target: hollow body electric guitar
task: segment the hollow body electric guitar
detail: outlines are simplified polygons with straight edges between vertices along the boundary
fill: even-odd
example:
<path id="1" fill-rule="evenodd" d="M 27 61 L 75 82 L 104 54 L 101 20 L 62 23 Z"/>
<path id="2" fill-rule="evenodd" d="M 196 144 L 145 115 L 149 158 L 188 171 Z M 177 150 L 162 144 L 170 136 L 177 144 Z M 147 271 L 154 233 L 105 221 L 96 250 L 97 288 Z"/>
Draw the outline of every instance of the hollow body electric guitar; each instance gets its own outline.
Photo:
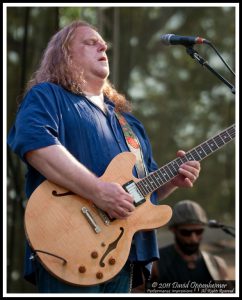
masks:
<path id="1" fill-rule="evenodd" d="M 51 274 L 69 284 L 86 286 L 102 283 L 112 278 L 122 269 L 128 258 L 133 236 L 137 231 L 158 228 L 166 224 L 171 219 L 172 211 L 168 205 L 153 205 L 150 200 L 151 193 L 178 175 L 178 170 L 180 165 L 190 160 L 200 161 L 220 148 L 235 138 L 235 124 L 224 131 L 187 152 L 184 157 L 175 159 L 141 180 L 133 177 L 132 172 L 135 162 L 135 155 L 129 152 L 125 152 L 118 155 L 113 159 L 100 179 L 106 182 L 115 182 L 121 184 L 125 190 L 133 196 L 136 209 L 128 218 L 111 220 L 106 213 L 98 208 L 90 201 L 82 198 L 69 191 L 46 180 L 33 192 L 27 204 L 25 212 L 25 232 L 31 248 L 42 264 Z"/>

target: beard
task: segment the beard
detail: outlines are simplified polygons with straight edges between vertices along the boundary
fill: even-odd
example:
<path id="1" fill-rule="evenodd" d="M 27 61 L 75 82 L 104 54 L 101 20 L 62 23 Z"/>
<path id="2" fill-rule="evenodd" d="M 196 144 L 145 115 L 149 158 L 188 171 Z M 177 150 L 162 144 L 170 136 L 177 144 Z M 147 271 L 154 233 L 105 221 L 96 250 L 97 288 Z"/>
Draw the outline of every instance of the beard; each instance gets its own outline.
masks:
<path id="1" fill-rule="evenodd" d="M 180 249 L 183 253 L 189 256 L 190 255 L 197 253 L 199 249 L 199 243 L 195 243 L 189 244 L 183 242 L 176 237 L 176 242 Z"/>

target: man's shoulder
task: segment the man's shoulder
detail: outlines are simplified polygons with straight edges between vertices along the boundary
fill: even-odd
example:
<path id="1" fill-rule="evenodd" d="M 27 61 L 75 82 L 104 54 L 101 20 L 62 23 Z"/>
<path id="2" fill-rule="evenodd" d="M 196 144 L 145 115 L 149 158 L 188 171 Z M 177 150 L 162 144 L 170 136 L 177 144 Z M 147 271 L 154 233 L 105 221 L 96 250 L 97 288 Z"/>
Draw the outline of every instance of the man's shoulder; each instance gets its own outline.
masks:
<path id="1" fill-rule="evenodd" d="M 35 85 L 30 89 L 33 91 L 44 91 L 48 92 L 55 91 L 65 92 L 65 89 L 59 85 L 51 82 L 43 82 L 39 83 Z"/>
<path id="2" fill-rule="evenodd" d="M 35 107 L 40 105 L 44 108 L 45 107 L 53 107 L 61 105 L 61 103 L 65 103 L 67 97 L 68 98 L 73 98 L 72 93 L 69 92 L 63 88 L 59 85 L 49 82 L 43 82 L 35 85 L 30 88 L 26 93 L 23 98 L 19 107 L 19 109 Z"/>
<path id="3" fill-rule="evenodd" d="M 70 99 L 74 101 L 73 103 L 80 100 L 82 97 L 81 95 L 77 95 L 68 90 L 67 90 L 60 85 L 50 82 L 44 82 L 34 85 L 28 92 L 25 98 L 36 99 L 36 97 L 42 101 L 47 105 L 48 102 L 53 104 L 56 103 L 60 104 L 66 102 L 66 99 Z"/>

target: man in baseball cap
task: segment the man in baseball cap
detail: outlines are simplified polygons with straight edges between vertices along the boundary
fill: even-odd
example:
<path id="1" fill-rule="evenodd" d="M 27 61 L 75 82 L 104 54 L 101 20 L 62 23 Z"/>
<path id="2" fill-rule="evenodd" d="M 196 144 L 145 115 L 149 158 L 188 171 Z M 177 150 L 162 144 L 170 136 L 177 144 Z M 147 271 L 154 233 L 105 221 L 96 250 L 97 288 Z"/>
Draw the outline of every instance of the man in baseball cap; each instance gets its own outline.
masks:
<path id="1" fill-rule="evenodd" d="M 162 248 L 160 248 L 160 260 L 153 264 L 153 280 L 160 282 L 185 282 L 192 281 L 204 283 L 213 280 L 224 280 L 228 279 L 227 268 L 225 261 L 221 258 L 200 250 L 200 246 L 203 236 L 204 229 L 207 224 L 207 218 L 206 213 L 202 207 L 196 202 L 189 200 L 183 200 L 176 204 L 173 209 L 173 215 L 168 225 L 170 229 L 174 234 L 175 243 Z"/>

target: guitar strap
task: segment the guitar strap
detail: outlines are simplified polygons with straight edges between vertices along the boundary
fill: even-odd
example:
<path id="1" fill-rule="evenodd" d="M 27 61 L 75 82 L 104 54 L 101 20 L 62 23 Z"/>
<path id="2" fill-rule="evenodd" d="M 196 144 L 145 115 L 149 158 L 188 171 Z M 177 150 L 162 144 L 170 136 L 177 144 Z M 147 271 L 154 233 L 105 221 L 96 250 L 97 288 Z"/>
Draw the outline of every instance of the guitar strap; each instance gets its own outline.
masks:
<path id="1" fill-rule="evenodd" d="M 133 131 L 131 127 L 126 120 L 120 113 L 116 112 L 115 113 L 117 118 L 120 124 L 123 131 L 124 136 L 126 140 L 126 142 L 131 152 L 135 154 L 136 158 L 136 162 L 135 166 L 138 176 L 138 178 L 142 178 L 148 175 L 148 172 L 143 160 L 143 155 L 141 146 L 137 137 Z"/>

